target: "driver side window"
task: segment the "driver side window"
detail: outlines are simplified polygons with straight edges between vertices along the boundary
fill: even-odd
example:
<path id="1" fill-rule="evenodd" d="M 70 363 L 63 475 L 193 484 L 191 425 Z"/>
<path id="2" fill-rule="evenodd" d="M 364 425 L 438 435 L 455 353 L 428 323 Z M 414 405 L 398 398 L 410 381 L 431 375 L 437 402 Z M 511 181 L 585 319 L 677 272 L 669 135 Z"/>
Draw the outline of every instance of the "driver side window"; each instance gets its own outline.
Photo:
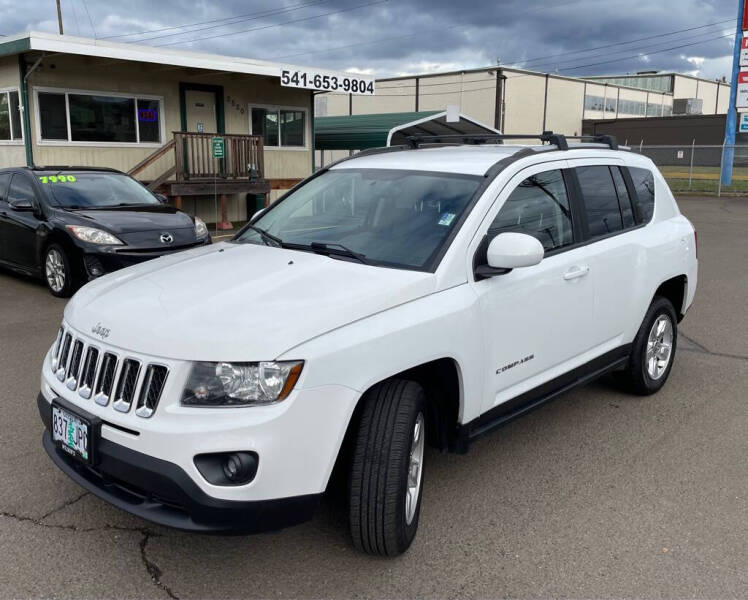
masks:
<path id="1" fill-rule="evenodd" d="M 562 170 L 553 170 L 532 175 L 520 183 L 507 199 L 489 228 L 488 232 L 491 237 L 503 232 L 514 232 L 525 233 L 537 238 L 542 244 L 546 252 L 552 251 L 573 243 L 572 216 Z"/>

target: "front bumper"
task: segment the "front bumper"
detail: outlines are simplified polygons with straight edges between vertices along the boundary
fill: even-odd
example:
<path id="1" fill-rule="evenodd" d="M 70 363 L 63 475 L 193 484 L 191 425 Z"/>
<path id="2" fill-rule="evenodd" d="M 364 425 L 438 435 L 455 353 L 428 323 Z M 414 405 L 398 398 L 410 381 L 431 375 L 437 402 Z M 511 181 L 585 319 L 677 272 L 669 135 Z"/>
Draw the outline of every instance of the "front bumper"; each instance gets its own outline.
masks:
<path id="1" fill-rule="evenodd" d="M 191 244 L 175 247 L 141 249 L 127 246 L 123 247 L 112 246 L 89 248 L 84 249 L 83 253 L 86 275 L 90 279 L 159 257 L 211 244 L 210 236 Z"/>
<path id="2" fill-rule="evenodd" d="M 175 464 L 133 450 L 102 437 L 98 440 L 96 465 L 85 465 L 57 449 L 51 438 L 51 420 L 50 403 L 39 393 L 37 400 L 40 417 L 44 423 L 43 446 L 54 463 L 73 480 L 91 493 L 121 509 L 158 524 L 187 531 L 202 533 L 254 533 L 277 530 L 310 520 L 321 494 L 313 494 L 269 500 L 249 501 L 226 500 L 207 495 L 182 468 Z"/>

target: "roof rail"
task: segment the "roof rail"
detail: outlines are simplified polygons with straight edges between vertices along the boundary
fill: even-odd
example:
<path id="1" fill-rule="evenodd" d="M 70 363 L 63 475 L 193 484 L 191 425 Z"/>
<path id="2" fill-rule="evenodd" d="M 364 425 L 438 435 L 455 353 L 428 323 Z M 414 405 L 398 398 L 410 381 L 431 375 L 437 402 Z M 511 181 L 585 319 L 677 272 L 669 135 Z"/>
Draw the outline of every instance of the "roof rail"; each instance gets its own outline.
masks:
<path id="1" fill-rule="evenodd" d="M 568 139 L 588 140 L 597 143 L 604 143 L 614 150 L 618 150 L 618 144 L 615 136 L 609 135 L 579 136 L 567 136 L 549 131 L 545 131 L 540 134 L 456 134 L 434 135 L 416 135 L 407 137 L 409 148 L 416 149 L 426 144 L 450 143 L 455 144 L 481 144 L 493 142 L 503 143 L 504 140 L 521 139 L 536 139 L 557 146 L 559 150 L 569 150 Z"/>

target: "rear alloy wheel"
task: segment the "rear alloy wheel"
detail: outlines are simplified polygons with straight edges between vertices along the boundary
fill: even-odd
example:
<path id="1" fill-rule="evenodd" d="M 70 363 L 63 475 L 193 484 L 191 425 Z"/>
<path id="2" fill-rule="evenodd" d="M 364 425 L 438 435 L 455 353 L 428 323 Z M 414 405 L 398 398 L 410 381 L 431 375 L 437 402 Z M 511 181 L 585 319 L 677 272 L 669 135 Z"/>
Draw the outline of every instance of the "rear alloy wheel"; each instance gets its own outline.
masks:
<path id="1" fill-rule="evenodd" d="M 354 444 L 349 483 L 349 518 L 351 534 L 356 548 L 370 555 L 395 556 L 407 551 L 417 532 L 423 488 L 423 469 L 426 440 L 425 395 L 421 385 L 411 381 L 392 379 L 377 385 L 366 393 Z"/>
<path id="2" fill-rule="evenodd" d="M 51 244 L 46 251 L 44 261 L 44 276 L 48 288 L 53 295 L 59 297 L 68 297 L 72 295 L 73 289 L 72 273 L 70 268 L 70 264 L 66 254 L 62 248 L 56 244 Z"/>
<path id="3" fill-rule="evenodd" d="M 664 297 L 655 297 L 647 312 L 640 328 L 634 340 L 628 366 L 619 378 L 631 392 L 641 395 L 649 395 L 655 393 L 665 384 L 673 364 L 677 343 L 677 319 L 672 303 Z"/>

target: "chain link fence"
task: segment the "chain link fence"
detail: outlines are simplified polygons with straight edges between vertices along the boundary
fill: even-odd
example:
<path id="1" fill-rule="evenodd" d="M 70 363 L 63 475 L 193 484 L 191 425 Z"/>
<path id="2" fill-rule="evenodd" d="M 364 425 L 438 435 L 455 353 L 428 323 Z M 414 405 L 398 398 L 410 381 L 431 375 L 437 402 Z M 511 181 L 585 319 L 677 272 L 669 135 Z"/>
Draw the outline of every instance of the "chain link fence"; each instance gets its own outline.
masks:
<path id="1" fill-rule="evenodd" d="M 748 145 L 725 146 L 721 145 L 696 145 L 674 146 L 632 145 L 631 150 L 646 156 L 656 164 L 669 184 L 674 194 L 688 192 L 710 194 L 748 194 Z M 722 185 L 720 175 L 723 162 L 732 160 L 733 168 L 732 183 L 728 186 Z"/>

